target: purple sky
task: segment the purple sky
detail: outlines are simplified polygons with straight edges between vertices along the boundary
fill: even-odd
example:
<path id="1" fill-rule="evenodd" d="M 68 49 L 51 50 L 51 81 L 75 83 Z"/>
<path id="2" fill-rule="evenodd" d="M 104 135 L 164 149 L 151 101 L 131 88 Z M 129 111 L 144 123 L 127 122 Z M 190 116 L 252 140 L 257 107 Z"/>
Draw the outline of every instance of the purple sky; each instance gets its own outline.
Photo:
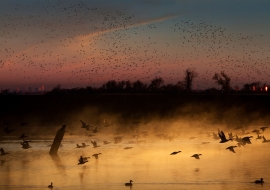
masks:
<path id="1" fill-rule="evenodd" d="M 195 81 L 194 88 L 199 88 L 217 87 L 212 78 L 215 72 L 225 71 L 232 79 L 232 86 L 237 85 L 241 87 L 246 83 L 257 81 L 270 84 L 270 22 L 270 1 L 264 1 L 238 0 L 237 2 L 230 0 L 226 1 L 176 0 L 163 0 L 113 1 L 109 0 L 101 1 L 93 1 L 49 0 L 45 1 L 27 0 L 0 1 L 0 88 L 33 87 L 44 85 L 46 89 L 50 89 L 58 84 L 65 88 L 93 86 L 100 86 L 109 80 L 139 80 L 149 83 L 154 77 L 162 77 L 166 83 L 174 84 L 183 79 L 185 69 L 194 67 L 199 74 Z"/>

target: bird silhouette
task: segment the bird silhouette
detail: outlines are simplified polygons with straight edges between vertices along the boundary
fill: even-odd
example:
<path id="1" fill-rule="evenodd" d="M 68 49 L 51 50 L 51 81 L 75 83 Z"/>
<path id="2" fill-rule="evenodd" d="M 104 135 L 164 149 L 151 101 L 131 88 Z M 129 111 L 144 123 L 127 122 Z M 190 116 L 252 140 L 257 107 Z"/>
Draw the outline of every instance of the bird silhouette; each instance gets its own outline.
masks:
<path id="1" fill-rule="evenodd" d="M 200 156 L 203 154 L 195 154 L 190 157 L 193 157 L 197 159 L 200 159 Z"/>
<path id="2" fill-rule="evenodd" d="M 182 151 L 176 151 L 174 152 L 173 152 L 169 155 L 175 155 L 181 152 Z"/>
<path id="3" fill-rule="evenodd" d="M 1 146 L 0 151 L 2 156 L 6 155 L 7 154 L 9 153 L 5 152 L 3 148 Z"/>
<path id="4" fill-rule="evenodd" d="M 231 139 L 227 139 L 223 131 L 218 131 L 218 134 L 221 140 L 219 143 L 225 143 L 229 141 L 229 140 L 233 140 Z"/>
<path id="5" fill-rule="evenodd" d="M 263 184 L 264 182 L 263 178 L 259 179 L 261 180 L 255 180 L 254 183 L 259 184 Z"/>
<path id="6" fill-rule="evenodd" d="M 132 182 L 133 182 L 131 179 L 129 183 L 125 183 L 125 186 L 133 186 Z"/>
<path id="7" fill-rule="evenodd" d="M 234 153 L 235 153 L 235 152 L 234 148 L 238 146 L 230 146 L 225 149 L 227 149 Z"/>

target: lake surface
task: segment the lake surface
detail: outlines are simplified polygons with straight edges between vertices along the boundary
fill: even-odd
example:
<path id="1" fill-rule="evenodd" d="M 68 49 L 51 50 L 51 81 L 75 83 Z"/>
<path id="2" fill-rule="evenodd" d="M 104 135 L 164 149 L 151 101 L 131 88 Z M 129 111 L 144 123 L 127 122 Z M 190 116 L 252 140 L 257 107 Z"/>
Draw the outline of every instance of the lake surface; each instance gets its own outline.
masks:
<path id="1" fill-rule="evenodd" d="M 269 160 L 270 156 L 270 143 L 262 143 L 262 141 L 256 140 L 256 134 L 251 139 L 252 143 L 244 147 L 235 147 L 236 154 L 225 149 L 229 146 L 236 145 L 235 141 L 229 142 L 222 144 L 218 140 L 214 140 L 212 136 L 207 136 L 206 133 L 194 133 L 195 139 L 190 141 L 191 134 L 186 135 L 182 134 L 176 136 L 171 140 L 159 138 L 154 134 L 139 138 L 140 142 L 139 144 L 131 134 L 124 134 L 122 142 L 118 143 L 114 143 L 113 135 L 97 135 L 92 137 L 82 136 L 73 136 L 65 135 L 62 142 L 63 146 L 58 150 L 58 157 L 50 157 L 49 152 L 53 137 L 46 140 L 40 139 L 30 141 L 31 149 L 22 149 L 20 143 L 23 140 L 10 140 L 4 137 L 0 142 L 0 147 L 3 147 L 9 154 L 0 157 L 0 189 L 48 189 L 47 187 L 52 181 L 55 189 L 102 189 L 122 190 L 131 189 L 123 184 L 133 179 L 133 190 L 185 189 L 189 190 L 230 189 L 252 190 L 253 189 L 270 189 L 270 164 Z M 91 157 L 88 162 L 82 165 L 78 165 L 78 160 L 81 155 L 87 157 Z M 265 182 L 263 185 L 252 183 L 259 178 L 263 177 Z M 85 148 L 76 148 L 76 143 L 80 144 L 84 142 L 89 145 Z M 91 143 L 94 139 L 100 147 L 94 149 Z M 202 154 L 199 160 L 190 156 L 197 153 Z M 94 153 L 102 153 L 97 160 L 92 156 Z M 169 154 L 174 151 L 182 151 L 178 154 L 174 155 Z M 112 142 L 106 145 L 102 144 L 104 140 Z M 123 149 L 126 147 L 133 147 L 129 149 Z M 269 136 L 266 130 L 265 136 Z"/>

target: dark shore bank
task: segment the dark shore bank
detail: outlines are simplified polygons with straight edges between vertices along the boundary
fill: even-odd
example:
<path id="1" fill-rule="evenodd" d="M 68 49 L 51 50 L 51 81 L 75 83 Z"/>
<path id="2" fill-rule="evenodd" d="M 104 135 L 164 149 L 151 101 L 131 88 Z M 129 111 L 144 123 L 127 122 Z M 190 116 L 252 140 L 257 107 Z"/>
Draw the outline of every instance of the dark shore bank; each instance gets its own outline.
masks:
<path id="1" fill-rule="evenodd" d="M 105 115 L 118 114 L 123 120 L 138 120 L 145 119 L 154 115 L 155 117 L 164 118 L 177 116 L 185 118 L 190 118 L 195 119 L 206 114 L 211 115 L 211 122 L 240 123 L 244 123 L 259 120 L 267 120 L 264 122 L 269 122 L 270 100 L 270 95 L 87 95 L 65 96 L 0 96 L 0 122 L 9 122 L 13 121 L 20 122 L 28 120 L 38 117 L 40 122 L 44 125 L 56 124 L 62 125 L 70 114 L 82 112 L 87 108 L 96 109 L 95 113 Z M 95 120 L 95 115 L 92 119 Z"/>

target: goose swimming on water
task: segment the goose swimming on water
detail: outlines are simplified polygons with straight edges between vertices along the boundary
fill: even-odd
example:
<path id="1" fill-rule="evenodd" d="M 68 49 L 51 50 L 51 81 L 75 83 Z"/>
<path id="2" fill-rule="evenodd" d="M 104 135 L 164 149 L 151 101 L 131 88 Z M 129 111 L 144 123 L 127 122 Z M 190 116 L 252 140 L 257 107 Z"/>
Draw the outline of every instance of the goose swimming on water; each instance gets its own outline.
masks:
<path id="1" fill-rule="evenodd" d="M 48 185 L 48 188 L 53 188 L 53 184 L 52 181 L 50 185 Z"/>
<path id="2" fill-rule="evenodd" d="M 255 182 L 253 183 L 259 184 L 263 184 L 264 182 L 262 177 L 260 180 L 255 180 Z"/>
<path id="3" fill-rule="evenodd" d="M 132 186 L 133 184 L 132 183 L 133 181 L 131 179 L 129 183 L 125 183 L 125 186 Z"/>

